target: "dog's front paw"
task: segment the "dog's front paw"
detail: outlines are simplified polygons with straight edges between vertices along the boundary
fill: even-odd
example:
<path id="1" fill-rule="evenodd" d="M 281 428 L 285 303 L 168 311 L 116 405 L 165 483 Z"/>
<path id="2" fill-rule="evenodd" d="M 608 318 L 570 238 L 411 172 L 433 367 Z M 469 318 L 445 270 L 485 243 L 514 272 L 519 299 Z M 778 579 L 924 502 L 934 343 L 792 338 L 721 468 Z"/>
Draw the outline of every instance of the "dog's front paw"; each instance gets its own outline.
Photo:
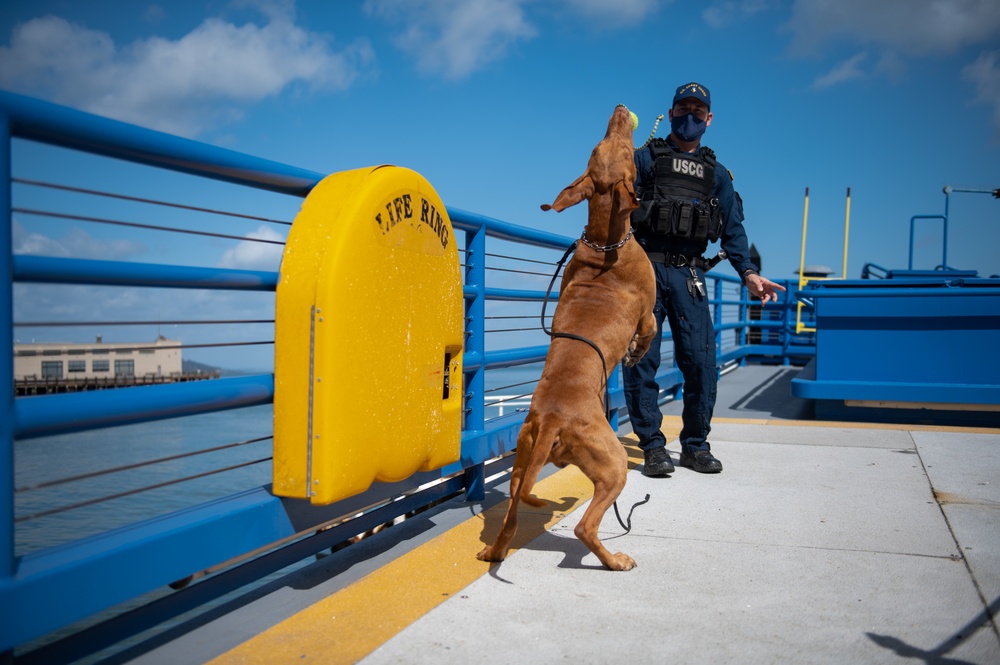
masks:
<path id="1" fill-rule="evenodd" d="M 622 360 L 622 364 L 627 367 L 631 367 L 638 363 L 645 354 L 645 349 L 638 352 L 633 348 L 630 348 L 628 352 Z"/>
<path id="2" fill-rule="evenodd" d="M 623 553 L 619 552 L 612 555 L 611 560 L 607 565 L 609 569 L 616 571 L 628 571 L 637 566 L 636 562 L 629 556 Z"/>
<path id="3" fill-rule="evenodd" d="M 649 347 L 648 343 L 641 348 L 639 348 L 639 333 L 637 333 L 632 336 L 632 340 L 628 346 L 628 351 L 625 352 L 625 356 L 622 360 L 622 364 L 627 367 L 631 367 L 641 360 Z"/>
<path id="4" fill-rule="evenodd" d="M 476 555 L 478 560 L 490 562 L 496 562 L 503 561 L 505 557 L 503 553 L 494 552 L 492 546 L 487 546 Z"/>
<path id="5" fill-rule="evenodd" d="M 622 364 L 628 367 L 634 366 L 640 359 L 643 353 L 636 353 L 637 350 L 638 334 L 635 334 L 630 343 L 627 352 L 622 360 Z"/>

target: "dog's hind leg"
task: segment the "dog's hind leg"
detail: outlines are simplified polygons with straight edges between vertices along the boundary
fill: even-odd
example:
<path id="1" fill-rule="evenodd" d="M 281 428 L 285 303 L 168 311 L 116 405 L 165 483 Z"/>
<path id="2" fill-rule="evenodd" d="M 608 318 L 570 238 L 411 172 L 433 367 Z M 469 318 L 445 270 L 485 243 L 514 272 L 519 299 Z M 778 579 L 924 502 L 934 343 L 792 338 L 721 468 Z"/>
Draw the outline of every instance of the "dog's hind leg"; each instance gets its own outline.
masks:
<path id="1" fill-rule="evenodd" d="M 523 470 L 515 464 L 511 480 L 511 494 L 508 509 L 498 534 L 493 544 L 485 547 L 477 554 L 478 560 L 494 562 L 503 561 L 506 556 L 510 543 L 516 532 L 517 528 L 519 495 L 518 491 L 520 487 Z"/>
<path id="2" fill-rule="evenodd" d="M 530 493 L 536 482 L 541 470 L 549 460 L 552 450 L 556 443 L 561 427 L 552 424 L 548 419 L 540 426 L 525 467 L 518 492 L 520 499 L 529 505 L 536 507 L 546 506 L 545 502 L 535 497 Z M 511 496 L 514 496 L 514 488 L 512 483 Z"/>
<path id="3" fill-rule="evenodd" d="M 618 571 L 632 570 L 636 564 L 632 558 L 621 552 L 613 554 L 605 548 L 598 537 L 598 529 L 605 514 L 620 494 L 626 483 L 627 467 L 627 452 L 610 429 L 605 433 L 601 432 L 600 441 L 594 441 L 592 453 L 574 462 L 594 484 L 594 494 L 591 502 L 574 531 L 575 535 L 592 551 L 607 568 Z"/>
<path id="4" fill-rule="evenodd" d="M 536 430 L 529 419 L 523 424 L 517 441 L 515 462 L 511 473 L 509 506 L 498 534 L 493 544 L 485 547 L 477 555 L 477 559 L 485 561 L 500 561 L 504 560 L 510 543 L 516 533 L 518 517 L 517 513 L 521 494 L 522 482 L 531 459 Z"/>
<path id="5" fill-rule="evenodd" d="M 477 558 L 486 561 L 502 561 L 505 557 L 511 541 L 516 533 L 518 517 L 518 506 L 521 501 L 536 507 L 545 506 L 545 502 L 534 497 L 530 493 L 540 471 L 547 461 L 555 439 L 554 432 L 559 428 L 541 427 L 533 424 L 530 414 L 519 434 L 515 462 L 511 475 L 510 488 L 510 503 L 499 533 L 493 545 L 487 546 L 477 554 Z"/>

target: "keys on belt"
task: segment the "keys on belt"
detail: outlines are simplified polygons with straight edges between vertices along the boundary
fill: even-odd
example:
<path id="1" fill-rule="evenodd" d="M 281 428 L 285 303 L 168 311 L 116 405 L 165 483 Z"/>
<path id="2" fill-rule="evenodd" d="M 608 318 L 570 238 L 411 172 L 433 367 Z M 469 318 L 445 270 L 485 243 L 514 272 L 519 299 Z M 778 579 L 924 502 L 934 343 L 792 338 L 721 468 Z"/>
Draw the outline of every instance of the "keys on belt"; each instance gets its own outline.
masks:
<path id="1" fill-rule="evenodd" d="M 692 298 L 706 296 L 705 284 L 699 277 L 695 268 L 690 266 L 689 268 L 691 275 L 686 281 L 687 289 Z"/>

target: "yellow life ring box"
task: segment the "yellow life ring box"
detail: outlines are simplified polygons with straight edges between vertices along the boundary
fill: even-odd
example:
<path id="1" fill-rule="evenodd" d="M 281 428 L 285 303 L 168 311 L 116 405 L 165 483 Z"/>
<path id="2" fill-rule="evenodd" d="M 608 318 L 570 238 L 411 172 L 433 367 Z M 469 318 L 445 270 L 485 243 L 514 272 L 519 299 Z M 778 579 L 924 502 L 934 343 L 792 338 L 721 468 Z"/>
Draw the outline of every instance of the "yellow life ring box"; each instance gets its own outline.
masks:
<path id="1" fill-rule="evenodd" d="M 308 499 L 320 506 L 363 492 L 375 481 L 400 481 L 416 472 L 436 469 L 459 460 L 462 419 L 462 354 L 464 338 L 464 302 L 456 240 L 443 203 L 429 183 L 415 171 L 395 166 L 377 166 L 333 174 L 322 180 L 305 199 L 286 241 L 276 296 L 273 491 L 276 495 Z"/>

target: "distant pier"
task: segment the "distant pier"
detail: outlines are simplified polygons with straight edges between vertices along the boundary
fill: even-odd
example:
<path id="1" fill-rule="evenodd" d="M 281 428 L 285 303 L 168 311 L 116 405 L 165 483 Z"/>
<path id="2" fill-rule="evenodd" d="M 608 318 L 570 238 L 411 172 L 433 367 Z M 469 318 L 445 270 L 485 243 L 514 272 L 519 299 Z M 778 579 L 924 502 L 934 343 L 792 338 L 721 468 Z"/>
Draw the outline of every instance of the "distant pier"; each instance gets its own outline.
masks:
<path id="1" fill-rule="evenodd" d="M 14 382 L 16 396 L 42 395 L 141 386 L 206 380 L 219 378 L 220 372 L 216 370 L 208 372 L 187 372 L 164 375 L 149 374 L 141 376 L 127 375 L 105 377 L 97 376 L 74 378 L 63 378 L 30 376 L 16 378 Z"/>

